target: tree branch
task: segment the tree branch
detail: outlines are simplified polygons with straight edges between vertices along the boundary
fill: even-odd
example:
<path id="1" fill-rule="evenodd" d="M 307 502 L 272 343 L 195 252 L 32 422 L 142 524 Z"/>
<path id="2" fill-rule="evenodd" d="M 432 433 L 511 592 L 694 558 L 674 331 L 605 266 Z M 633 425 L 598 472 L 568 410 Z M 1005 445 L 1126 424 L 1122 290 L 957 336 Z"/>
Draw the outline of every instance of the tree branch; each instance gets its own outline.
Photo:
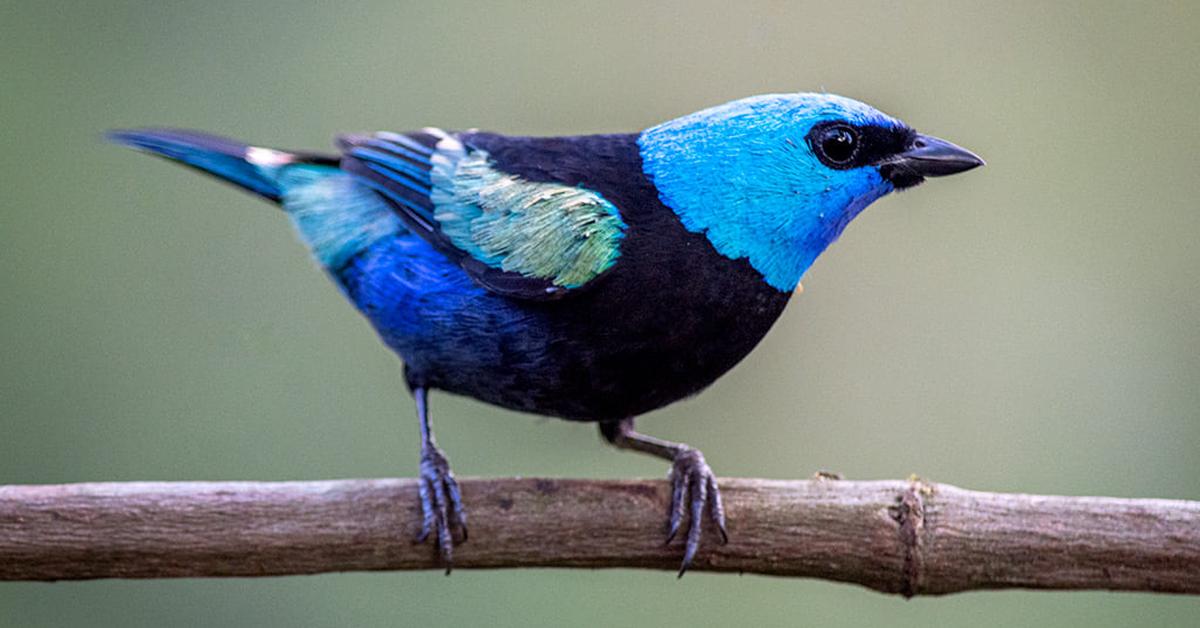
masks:
<path id="1" fill-rule="evenodd" d="M 907 596 L 992 588 L 1099 589 L 1200 593 L 1200 502 L 983 493 L 940 484 L 893 481 L 855 482 L 821 478 L 801 481 L 722 479 L 731 542 L 723 547 L 709 534 L 694 569 L 831 579 Z M 361 570 L 409 570 L 439 568 L 433 547 L 411 542 L 420 518 L 415 480 L 342 480 L 313 482 L 127 483 L 0 487 L 0 580 L 258 576 Z M 469 479 L 461 482 L 471 519 L 470 541 L 455 548 L 455 568 L 550 567 L 621 567 L 677 569 L 682 549 L 662 543 L 668 491 L 666 482 L 523 479 Z"/>

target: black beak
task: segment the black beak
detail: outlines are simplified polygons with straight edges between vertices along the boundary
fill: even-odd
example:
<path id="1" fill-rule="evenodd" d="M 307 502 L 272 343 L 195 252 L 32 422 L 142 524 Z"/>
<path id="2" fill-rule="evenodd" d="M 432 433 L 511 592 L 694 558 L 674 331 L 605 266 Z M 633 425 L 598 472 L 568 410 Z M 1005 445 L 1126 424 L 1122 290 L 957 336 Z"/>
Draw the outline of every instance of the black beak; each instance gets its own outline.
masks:
<path id="1" fill-rule="evenodd" d="M 919 183 L 926 177 L 935 177 L 951 175 L 967 171 L 985 164 L 984 160 L 970 151 L 949 142 L 932 136 L 917 134 L 907 149 L 880 163 L 880 172 L 898 188 L 910 187 Z"/>

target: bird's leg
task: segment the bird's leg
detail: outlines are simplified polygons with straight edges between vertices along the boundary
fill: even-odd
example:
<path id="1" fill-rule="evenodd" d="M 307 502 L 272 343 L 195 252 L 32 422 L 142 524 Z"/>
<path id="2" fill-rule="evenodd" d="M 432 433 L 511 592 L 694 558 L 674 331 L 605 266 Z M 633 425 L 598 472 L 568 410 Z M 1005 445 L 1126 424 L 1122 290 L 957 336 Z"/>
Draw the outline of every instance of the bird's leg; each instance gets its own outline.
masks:
<path id="1" fill-rule="evenodd" d="M 672 466 L 669 476 L 672 486 L 672 496 L 667 529 L 667 543 L 671 542 L 679 530 L 683 519 L 685 507 L 689 510 L 689 519 L 684 556 L 679 573 L 680 577 L 690 566 L 700 545 L 705 513 L 717 528 L 724 544 L 728 541 L 723 508 L 715 476 L 700 451 L 685 444 L 668 441 L 645 435 L 635 431 L 633 417 L 618 421 L 600 422 L 600 430 L 606 440 L 619 448 L 637 451 L 672 461 Z"/>
<path id="2" fill-rule="evenodd" d="M 459 487 L 451 472 L 447 458 L 436 445 L 429 418 L 426 387 L 415 387 L 411 390 L 415 399 L 420 424 L 421 438 L 420 476 L 419 492 L 423 514 L 422 527 L 416 539 L 416 543 L 422 543 L 435 533 L 434 542 L 441 555 L 448 575 L 451 569 L 454 539 L 452 532 L 455 527 L 461 531 L 462 543 L 467 540 L 466 516 Z"/>

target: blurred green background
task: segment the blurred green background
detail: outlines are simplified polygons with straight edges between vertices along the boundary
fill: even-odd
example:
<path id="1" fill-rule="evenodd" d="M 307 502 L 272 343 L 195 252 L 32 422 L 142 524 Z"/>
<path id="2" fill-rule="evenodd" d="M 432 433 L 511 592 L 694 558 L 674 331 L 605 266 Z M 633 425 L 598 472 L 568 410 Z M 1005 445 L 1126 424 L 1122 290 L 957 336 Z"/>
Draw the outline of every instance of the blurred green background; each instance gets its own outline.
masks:
<path id="1" fill-rule="evenodd" d="M 334 132 L 443 125 L 535 134 L 629 131 L 740 96 L 775 91 L 825 90 L 859 98 L 982 154 L 989 167 L 883 200 L 864 214 L 806 275 L 805 288 L 759 349 L 706 393 L 644 418 L 644 431 L 698 445 L 721 475 L 797 478 L 827 468 L 857 479 L 921 476 L 982 490 L 1200 499 L 1200 189 L 1200 12 L 1196 3 L 857 4 L 757 3 L 314 3 L 222 2 L 0 2 L 0 483 L 145 480 L 300 479 L 413 475 L 418 431 L 396 361 L 308 258 L 281 215 L 261 202 L 189 172 L 100 142 L 106 128 L 139 125 L 191 126 L 282 147 L 323 149 Z M 57 626 L 730 625 L 1195 626 L 1200 620 L 1200 600 L 1139 594 L 986 592 L 907 602 L 841 584 L 695 573 L 680 581 L 661 571 L 528 571 L 351 574 L 269 579 L 0 584 L 0 626 Z M 439 394 L 433 401 L 439 438 L 461 476 L 663 476 L 665 464 L 602 446 L 593 426 L 542 420 Z"/>

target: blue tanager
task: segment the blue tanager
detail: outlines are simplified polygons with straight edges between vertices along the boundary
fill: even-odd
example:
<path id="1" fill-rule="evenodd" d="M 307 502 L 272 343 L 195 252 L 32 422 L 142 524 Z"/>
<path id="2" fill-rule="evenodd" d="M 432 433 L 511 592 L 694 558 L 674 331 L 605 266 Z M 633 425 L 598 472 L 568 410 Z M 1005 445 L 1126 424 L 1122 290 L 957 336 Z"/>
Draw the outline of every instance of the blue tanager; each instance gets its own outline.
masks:
<path id="1" fill-rule="evenodd" d="M 340 136 L 336 155 L 274 150 L 186 130 L 146 129 L 112 132 L 111 140 L 188 165 L 248 190 L 280 206 L 321 266 L 403 362 L 405 383 L 415 398 L 421 438 L 420 497 L 423 514 L 418 540 L 431 538 L 448 570 L 455 543 L 466 540 L 467 514 L 446 457 L 435 442 L 429 418 L 428 391 L 437 389 L 523 412 L 596 423 L 608 443 L 671 460 L 672 495 L 667 517 L 668 543 L 686 523 L 681 575 L 697 554 L 705 521 L 727 539 L 718 482 L 698 449 L 635 432 L 633 418 L 699 392 L 749 354 L 780 315 L 809 266 L 865 207 L 888 193 L 983 165 L 981 158 L 949 142 L 924 134 L 861 102 L 822 92 L 749 97 L 680 117 L 637 133 L 562 137 L 518 137 L 486 132 L 436 129 Z"/>

